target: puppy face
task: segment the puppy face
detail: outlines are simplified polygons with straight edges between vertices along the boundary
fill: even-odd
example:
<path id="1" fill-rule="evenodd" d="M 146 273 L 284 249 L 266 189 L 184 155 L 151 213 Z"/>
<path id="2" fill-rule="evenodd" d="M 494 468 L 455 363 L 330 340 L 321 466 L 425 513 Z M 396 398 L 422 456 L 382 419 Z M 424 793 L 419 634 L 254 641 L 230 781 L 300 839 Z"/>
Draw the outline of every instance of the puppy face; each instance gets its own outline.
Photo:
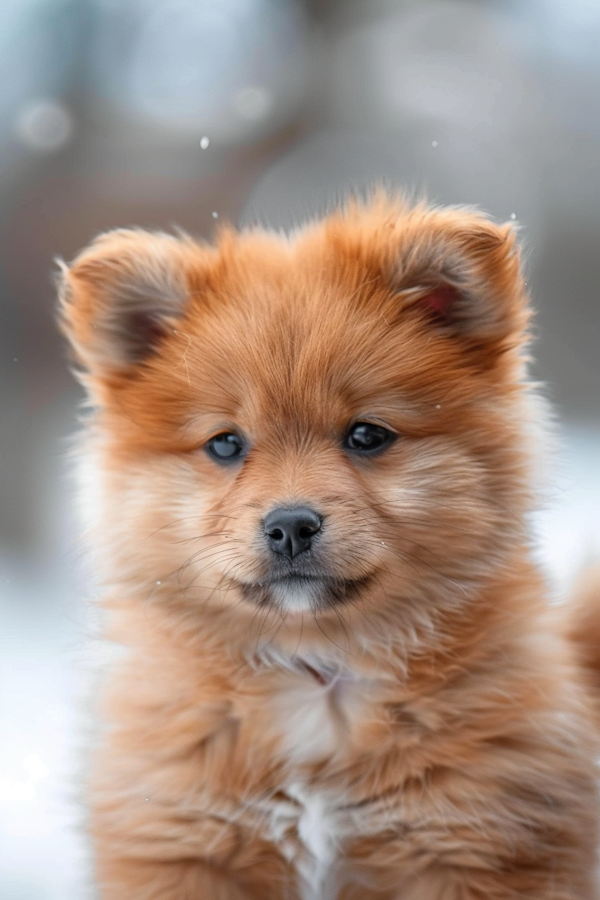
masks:
<path id="1" fill-rule="evenodd" d="M 522 538 L 521 518 L 529 502 L 522 427 L 525 413 L 521 350 L 527 314 L 513 233 L 469 211 L 414 209 L 379 198 L 367 207 L 352 206 L 288 239 L 260 231 L 222 233 L 217 247 L 145 232 L 113 232 L 97 240 L 63 273 L 63 324 L 75 350 L 96 410 L 88 439 L 88 498 L 100 566 L 108 579 L 143 596 L 178 602 L 195 611 L 218 605 L 248 616 L 259 607 L 328 616 L 342 606 L 359 608 L 368 616 L 384 609 L 410 607 L 428 615 L 469 595 Z"/>

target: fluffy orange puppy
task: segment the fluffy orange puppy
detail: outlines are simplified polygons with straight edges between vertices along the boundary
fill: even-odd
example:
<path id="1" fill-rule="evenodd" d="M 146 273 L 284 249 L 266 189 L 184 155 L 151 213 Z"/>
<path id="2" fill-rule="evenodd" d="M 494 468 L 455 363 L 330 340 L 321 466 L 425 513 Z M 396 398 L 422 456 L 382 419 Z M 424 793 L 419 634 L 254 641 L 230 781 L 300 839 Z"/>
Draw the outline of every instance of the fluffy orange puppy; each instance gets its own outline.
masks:
<path id="1" fill-rule="evenodd" d="M 589 900 L 597 897 L 598 802 L 595 763 L 598 747 L 583 671 L 548 606 L 545 585 L 531 559 L 527 518 L 534 502 L 535 402 L 526 372 L 528 304 L 513 231 L 467 209 L 434 209 L 379 197 L 364 205 L 356 203 L 287 237 L 258 230 L 221 230 L 216 247 L 159 233 L 123 229 L 101 236 L 62 272 L 62 317 L 93 406 L 81 444 L 83 501 L 107 616 L 106 636 L 123 648 L 104 680 L 88 790 L 90 826 L 102 900 L 498 900 Z"/>

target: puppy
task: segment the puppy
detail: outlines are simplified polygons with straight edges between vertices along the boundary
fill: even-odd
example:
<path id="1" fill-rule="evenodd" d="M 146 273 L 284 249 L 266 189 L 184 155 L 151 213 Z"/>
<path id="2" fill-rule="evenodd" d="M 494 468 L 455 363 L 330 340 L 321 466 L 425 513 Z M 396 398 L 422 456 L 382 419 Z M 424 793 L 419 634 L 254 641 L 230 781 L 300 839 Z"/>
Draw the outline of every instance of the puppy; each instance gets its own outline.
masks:
<path id="1" fill-rule="evenodd" d="M 526 373 L 529 309 L 514 232 L 470 210 L 417 207 L 378 195 L 286 236 L 259 230 L 221 230 L 216 247 L 160 233 L 121 229 L 99 237 L 62 274 L 62 326 L 71 341 L 92 408 L 81 443 L 83 501 L 107 618 L 106 636 L 123 648 L 103 682 L 87 794 L 99 896 L 104 900 L 414 900 L 591 900 L 599 895 L 595 873 L 598 818 L 595 759 L 599 749 L 583 667 L 548 606 L 546 587 L 531 558 L 527 518 L 535 499 L 532 483 L 534 398 Z"/>

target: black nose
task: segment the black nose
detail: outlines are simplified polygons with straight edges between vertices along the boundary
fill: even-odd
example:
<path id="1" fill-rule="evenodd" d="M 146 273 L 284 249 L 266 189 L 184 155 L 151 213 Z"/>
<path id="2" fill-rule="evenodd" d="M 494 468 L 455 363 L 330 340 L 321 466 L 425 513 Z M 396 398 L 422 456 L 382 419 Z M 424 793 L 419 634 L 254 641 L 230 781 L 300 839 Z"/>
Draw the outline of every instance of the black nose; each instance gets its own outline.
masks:
<path id="1" fill-rule="evenodd" d="M 268 513 L 264 520 L 264 528 L 270 548 L 276 553 L 286 555 L 291 559 L 310 548 L 313 536 L 321 530 L 322 518 L 310 508 L 298 506 L 291 508 L 277 508 Z"/>

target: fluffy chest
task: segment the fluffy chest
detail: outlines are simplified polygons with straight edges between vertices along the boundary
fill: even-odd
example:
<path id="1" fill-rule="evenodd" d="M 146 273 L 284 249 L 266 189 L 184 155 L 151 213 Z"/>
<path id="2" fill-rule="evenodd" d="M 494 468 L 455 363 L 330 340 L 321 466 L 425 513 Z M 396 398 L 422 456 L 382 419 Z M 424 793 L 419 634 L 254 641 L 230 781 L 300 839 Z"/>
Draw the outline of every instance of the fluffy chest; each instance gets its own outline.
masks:
<path id="1" fill-rule="evenodd" d="M 339 757 L 350 750 L 361 731 L 361 724 L 367 720 L 372 703 L 373 685 L 346 668 L 339 667 L 316 660 L 294 660 L 290 668 L 281 679 L 269 702 L 273 732 L 279 736 L 280 752 L 290 766 L 314 763 Z"/>
<path id="2" fill-rule="evenodd" d="M 268 816 L 270 825 L 271 839 L 275 841 L 283 854 L 295 868 L 302 900 L 333 900 L 337 895 L 343 855 L 343 841 L 346 829 L 340 799 L 331 792 L 315 789 L 298 782 L 290 782 L 269 804 Z"/>
<path id="3" fill-rule="evenodd" d="M 372 802 L 355 802 L 349 793 L 313 782 L 289 781 L 271 797 L 263 800 L 258 811 L 263 825 L 267 824 L 268 835 L 295 870 L 300 897 L 304 900 L 336 900 L 342 886 L 349 880 L 348 849 L 357 838 L 369 837 L 382 833 L 398 822 L 398 811 L 374 798 Z"/>
<path id="4" fill-rule="evenodd" d="M 337 893 L 343 866 L 343 846 L 346 838 L 356 832 L 356 823 L 348 813 L 345 799 L 340 792 L 306 779 L 303 774 L 314 764 L 331 762 L 339 764 L 355 747 L 373 708 L 374 683 L 359 676 L 349 668 L 310 658 L 292 661 L 271 700 L 272 726 L 279 739 L 280 750 L 290 776 L 283 788 L 281 800 L 273 806 L 274 837 L 296 870 L 303 900 L 333 900 Z"/>
<path id="5" fill-rule="evenodd" d="M 369 825 L 361 821 L 365 811 L 354 809 L 352 801 L 337 784 L 333 789 L 328 783 L 327 771 L 342 771 L 357 751 L 364 751 L 376 728 L 378 702 L 382 688 L 381 682 L 361 676 L 348 667 L 313 658 L 295 659 L 277 662 L 273 674 L 276 688 L 268 693 L 266 702 L 267 726 L 277 740 L 279 754 L 287 776 L 274 795 L 266 802 L 263 814 L 269 823 L 270 836 L 296 869 L 302 900 L 334 900 L 343 877 L 344 846 L 347 839 L 358 836 Z"/>

